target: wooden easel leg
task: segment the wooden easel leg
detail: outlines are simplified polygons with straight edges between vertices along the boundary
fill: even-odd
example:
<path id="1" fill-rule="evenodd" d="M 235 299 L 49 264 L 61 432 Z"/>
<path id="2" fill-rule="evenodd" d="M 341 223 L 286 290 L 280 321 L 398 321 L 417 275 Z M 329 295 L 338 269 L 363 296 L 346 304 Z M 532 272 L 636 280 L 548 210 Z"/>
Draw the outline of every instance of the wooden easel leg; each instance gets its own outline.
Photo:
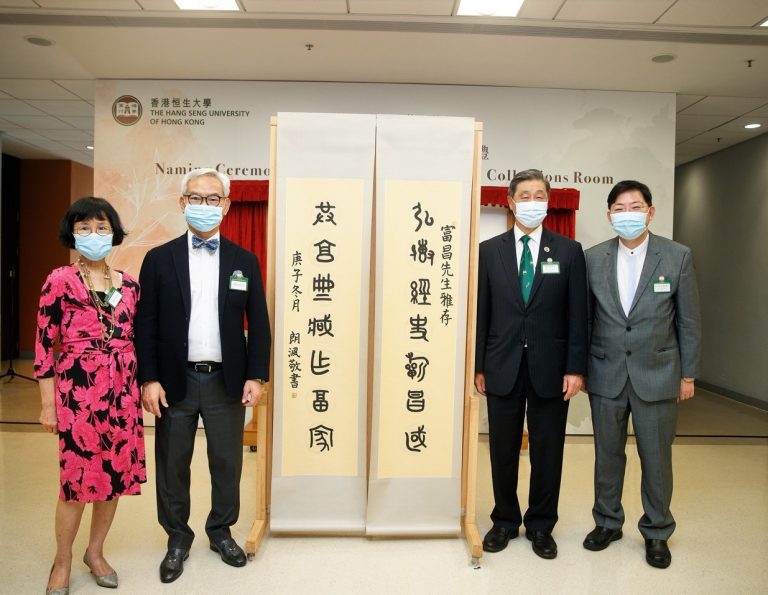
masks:
<path id="1" fill-rule="evenodd" d="M 483 555 L 482 542 L 476 524 L 476 494 L 477 472 L 477 455 L 479 412 L 479 398 L 475 394 L 470 399 L 469 418 L 467 428 L 466 471 L 465 479 L 466 483 L 466 499 L 464 521 L 464 534 L 470 554 L 472 565 L 476 568 L 480 568 L 480 561 Z"/>
<path id="2" fill-rule="evenodd" d="M 267 493 L 266 471 L 267 467 L 267 404 L 263 403 L 258 406 L 254 412 L 254 418 L 257 418 L 257 450 L 256 455 L 257 459 L 256 484 L 257 491 L 256 514 L 254 522 L 246 540 L 245 547 L 246 554 L 249 561 L 253 559 L 259 546 L 265 535 L 268 524 L 266 499 Z"/>

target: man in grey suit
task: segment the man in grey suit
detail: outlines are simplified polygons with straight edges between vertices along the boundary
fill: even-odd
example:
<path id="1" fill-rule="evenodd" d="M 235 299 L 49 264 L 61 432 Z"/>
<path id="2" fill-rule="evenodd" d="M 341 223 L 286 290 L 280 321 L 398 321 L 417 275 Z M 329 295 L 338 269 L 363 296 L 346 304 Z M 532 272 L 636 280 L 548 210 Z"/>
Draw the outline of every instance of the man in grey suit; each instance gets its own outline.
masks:
<path id="1" fill-rule="evenodd" d="M 654 215 L 651 192 L 645 184 L 630 180 L 617 183 L 608 195 L 608 219 L 618 236 L 586 250 L 590 334 L 587 387 L 589 394 L 595 438 L 595 500 L 592 513 L 597 527 L 586 536 L 583 546 L 598 552 L 622 537 L 624 513 L 621 503 L 626 460 L 625 452 L 628 418 L 631 411 L 642 470 L 641 494 L 644 513 L 638 525 L 645 542 L 647 564 L 664 569 L 672 562 L 667 542 L 676 527 L 670 508 L 672 493 L 672 472 L 671 449 L 676 430 L 677 402 L 694 396 L 694 380 L 699 373 L 700 333 L 699 301 L 691 253 L 687 247 L 649 232 L 648 227 Z"/>

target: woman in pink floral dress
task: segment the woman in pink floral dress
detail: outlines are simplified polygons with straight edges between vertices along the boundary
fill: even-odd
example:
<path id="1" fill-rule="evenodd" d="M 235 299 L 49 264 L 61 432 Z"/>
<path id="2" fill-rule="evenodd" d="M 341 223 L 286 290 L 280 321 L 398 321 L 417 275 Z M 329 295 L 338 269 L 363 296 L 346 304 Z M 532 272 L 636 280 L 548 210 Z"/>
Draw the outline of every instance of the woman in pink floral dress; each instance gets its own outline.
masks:
<path id="1" fill-rule="evenodd" d="M 144 438 L 139 392 L 136 380 L 136 356 L 133 343 L 133 323 L 139 288 L 137 281 L 125 273 L 111 270 L 105 259 L 112 247 L 121 243 L 125 234 L 116 211 L 106 200 L 88 197 L 74 202 L 62 221 L 59 236 L 63 244 L 78 251 L 77 263 L 56 269 L 50 273 L 42 289 L 38 316 L 35 367 L 42 399 L 40 422 L 47 431 L 59 434 L 60 491 L 56 514 L 57 551 L 46 591 L 58 595 L 67 594 L 72 561 L 72 547 L 86 503 L 94 503 L 89 542 L 83 560 L 101 587 L 117 587 L 117 574 L 103 557 L 103 545 L 112 522 L 120 496 L 140 494 L 140 484 L 146 481 Z M 58 343 L 58 359 L 53 353 Z"/>

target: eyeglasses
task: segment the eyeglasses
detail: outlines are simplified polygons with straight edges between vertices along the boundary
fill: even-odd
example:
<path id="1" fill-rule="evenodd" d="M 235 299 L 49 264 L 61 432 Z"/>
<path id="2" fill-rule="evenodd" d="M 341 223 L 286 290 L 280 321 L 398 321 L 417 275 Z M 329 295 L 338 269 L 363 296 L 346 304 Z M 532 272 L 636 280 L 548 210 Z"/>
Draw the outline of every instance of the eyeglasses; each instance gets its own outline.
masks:
<path id="1" fill-rule="evenodd" d="M 94 230 L 90 226 L 86 225 L 75 225 L 74 230 L 74 234 L 83 237 L 89 236 Z M 106 224 L 101 224 L 96 228 L 95 233 L 101 236 L 106 236 L 112 234 L 113 232 L 112 228 Z"/>
<path id="2" fill-rule="evenodd" d="M 219 206 L 226 198 L 216 194 L 211 194 L 204 196 L 197 194 L 187 194 L 182 196 L 184 197 L 190 205 L 201 205 L 204 203 L 209 206 Z"/>

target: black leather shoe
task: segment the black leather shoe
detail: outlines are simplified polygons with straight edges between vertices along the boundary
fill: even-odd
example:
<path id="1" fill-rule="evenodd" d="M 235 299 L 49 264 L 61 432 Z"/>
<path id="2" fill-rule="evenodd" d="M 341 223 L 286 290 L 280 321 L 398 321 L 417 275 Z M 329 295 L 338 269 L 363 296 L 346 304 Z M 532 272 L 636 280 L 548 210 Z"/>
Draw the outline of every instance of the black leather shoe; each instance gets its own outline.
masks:
<path id="1" fill-rule="evenodd" d="M 483 549 L 484 551 L 493 553 L 501 551 L 506 548 L 509 540 L 516 538 L 519 534 L 519 530 L 494 525 L 490 531 L 485 536 L 483 540 Z"/>
<path id="2" fill-rule="evenodd" d="M 236 567 L 244 567 L 247 561 L 245 553 L 230 536 L 217 542 L 210 542 L 210 549 L 220 554 L 222 560 L 227 564 Z"/>
<path id="3" fill-rule="evenodd" d="M 160 580 L 164 583 L 169 583 L 175 581 L 183 572 L 183 561 L 189 557 L 189 550 L 180 548 L 170 548 L 160 565 Z"/>
<path id="4" fill-rule="evenodd" d="M 654 539 L 645 539 L 646 555 L 646 560 L 648 564 L 654 567 L 663 569 L 670 566 L 672 557 L 666 540 Z"/>
<path id="5" fill-rule="evenodd" d="M 557 555 L 557 546 L 555 541 L 549 532 L 537 530 L 526 530 L 526 536 L 532 543 L 532 550 L 540 557 L 546 559 L 554 559 Z"/>
<path id="6" fill-rule="evenodd" d="M 592 551 L 600 551 L 605 549 L 609 546 L 611 542 L 616 541 L 622 538 L 623 534 L 621 529 L 612 529 L 604 527 L 596 526 L 586 537 L 583 543 L 583 547 Z"/>

